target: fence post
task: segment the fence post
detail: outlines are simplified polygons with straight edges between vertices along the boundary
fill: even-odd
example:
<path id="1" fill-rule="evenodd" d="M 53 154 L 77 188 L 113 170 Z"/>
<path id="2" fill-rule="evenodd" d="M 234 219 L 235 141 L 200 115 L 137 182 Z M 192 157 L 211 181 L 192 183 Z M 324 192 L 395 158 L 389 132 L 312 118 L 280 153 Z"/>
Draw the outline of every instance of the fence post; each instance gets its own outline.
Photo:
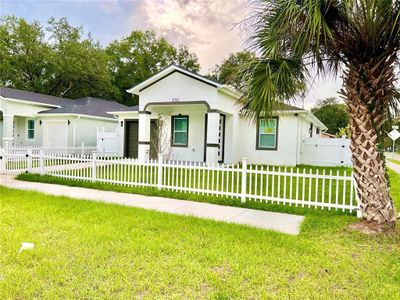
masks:
<path id="1" fill-rule="evenodd" d="M 163 162 L 163 158 L 162 154 L 158 154 L 158 167 L 157 172 L 158 170 L 157 183 L 157 188 L 160 190 L 162 187 L 162 174 Z"/>
<path id="2" fill-rule="evenodd" d="M 81 144 L 82 151 L 81 149 L 81 155 L 84 155 L 85 153 L 85 146 L 83 141 Z"/>
<path id="3" fill-rule="evenodd" d="M 97 176 L 97 166 L 96 168 L 97 153 L 95 152 L 93 152 L 92 157 L 92 182 L 96 182 Z"/>
<path id="4" fill-rule="evenodd" d="M 44 175 L 45 174 L 44 165 L 44 149 L 40 149 L 39 152 L 39 171 L 40 175 Z"/>
<path id="5" fill-rule="evenodd" d="M 31 173 L 32 171 L 32 150 L 29 146 L 29 148 L 27 148 L 27 152 L 26 156 L 27 160 L 27 172 Z"/>
<path id="6" fill-rule="evenodd" d="M 6 150 L 2 148 L 0 148 L 0 173 L 5 173 L 6 169 Z"/>
<path id="7" fill-rule="evenodd" d="M 247 158 L 242 158 L 242 179 L 241 196 L 241 202 L 244 203 L 246 202 L 246 198 L 247 182 Z"/>
<path id="8" fill-rule="evenodd" d="M 355 196 L 357 203 L 357 208 L 358 206 L 356 213 L 357 218 L 361 219 L 363 216 L 362 217 L 361 203 L 358 192 L 358 187 L 357 182 L 353 174 L 352 178 L 353 182 L 353 187 L 355 191 Z"/>

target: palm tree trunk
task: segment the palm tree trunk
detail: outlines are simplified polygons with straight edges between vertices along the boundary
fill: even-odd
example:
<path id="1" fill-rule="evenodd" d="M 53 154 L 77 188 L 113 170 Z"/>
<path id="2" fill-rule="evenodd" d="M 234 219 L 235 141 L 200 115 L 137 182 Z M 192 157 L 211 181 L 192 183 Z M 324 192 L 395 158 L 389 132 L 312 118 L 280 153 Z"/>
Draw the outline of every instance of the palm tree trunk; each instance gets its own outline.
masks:
<path id="1" fill-rule="evenodd" d="M 383 154 L 379 153 L 378 148 L 378 144 L 381 133 L 381 128 L 387 117 L 387 108 L 390 100 L 393 95 L 389 94 L 387 87 L 394 83 L 393 70 L 389 60 L 377 62 L 371 62 L 363 64 L 349 66 L 344 75 L 344 88 L 342 92 L 348 107 L 350 118 L 352 161 L 354 169 L 354 175 L 357 185 L 357 192 L 360 199 L 362 215 L 365 220 L 369 221 L 373 221 L 380 225 L 386 225 L 392 228 L 395 224 L 396 218 L 393 202 L 389 192 L 388 180 L 385 169 Z"/>

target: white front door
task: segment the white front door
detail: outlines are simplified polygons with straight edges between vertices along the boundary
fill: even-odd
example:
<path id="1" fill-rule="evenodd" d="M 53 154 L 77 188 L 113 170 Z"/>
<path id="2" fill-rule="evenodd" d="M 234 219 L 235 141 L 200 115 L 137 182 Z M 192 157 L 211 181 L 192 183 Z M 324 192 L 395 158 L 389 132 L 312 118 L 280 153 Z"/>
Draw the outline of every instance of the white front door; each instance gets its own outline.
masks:
<path id="1" fill-rule="evenodd" d="M 43 145 L 45 148 L 60 149 L 66 149 L 67 147 L 68 126 L 67 121 L 63 120 L 64 121 L 45 121 L 43 124 Z"/>

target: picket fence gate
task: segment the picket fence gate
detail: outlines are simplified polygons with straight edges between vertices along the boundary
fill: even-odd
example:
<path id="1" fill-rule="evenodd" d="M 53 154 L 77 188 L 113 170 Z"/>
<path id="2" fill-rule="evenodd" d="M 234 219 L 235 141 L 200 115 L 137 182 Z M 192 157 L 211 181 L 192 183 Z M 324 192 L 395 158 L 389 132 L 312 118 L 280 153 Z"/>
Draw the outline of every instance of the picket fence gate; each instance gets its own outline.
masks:
<path id="1" fill-rule="evenodd" d="M 0 148 L 0 173 L 15 174 L 26 172 L 50 175 L 61 178 L 91 182 L 104 183 L 136 187 L 147 187 L 165 190 L 209 196 L 224 197 L 239 199 L 243 202 L 250 201 L 262 201 L 270 203 L 307 207 L 333 209 L 352 212 L 359 210 L 359 201 L 352 172 L 344 170 L 327 171 L 316 168 L 305 168 L 253 165 L 248 165 L 246 159 L 236 164 L 212 164 L 199 162 L 167 161 L 160 156 L 157 160 L 142 162 L 136 159 L 100 156 L 95 153 L 91 155 L 74 155 L 55 152 L 47 152 L 42 149 L 30 149 L 11 152 Z"/>

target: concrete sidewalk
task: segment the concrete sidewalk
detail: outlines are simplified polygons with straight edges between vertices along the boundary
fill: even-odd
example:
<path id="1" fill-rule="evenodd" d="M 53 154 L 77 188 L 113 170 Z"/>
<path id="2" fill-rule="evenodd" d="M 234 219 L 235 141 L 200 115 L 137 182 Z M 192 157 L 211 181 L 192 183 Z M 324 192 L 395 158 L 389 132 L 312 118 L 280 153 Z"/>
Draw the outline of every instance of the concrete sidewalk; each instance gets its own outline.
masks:
<path id="1" fill-rule="evenodd" d="M 399 174 L 400 174 L 400 165 L 393 163 L 387 160 L 386 161 L 386 166 L 394 171 Z"/>
<path id="2" fill-rule="evenodd" d="M 13 176 L 7 175 L 0 175 L 0 185 L 17 189 L 38 191 L 47 194 L 58 196 L 65 196 L 78 199 L 89 200 L 126 206 L 135 207 L 180 215 L 188 215 L 201 218 L 247 225 L 258 228 L 275 230 L 284 233 L 295 235 L 299 234 L 300 230 L 300 225 L 305 217 L 281 213 L 269 212 L 257 210 L 204 203 L 158 197 L 153 197 L 140 195 L 97 190 L 78 187 L 73 187 L 51 184 L 21 181 L 15 180 Z"/>

